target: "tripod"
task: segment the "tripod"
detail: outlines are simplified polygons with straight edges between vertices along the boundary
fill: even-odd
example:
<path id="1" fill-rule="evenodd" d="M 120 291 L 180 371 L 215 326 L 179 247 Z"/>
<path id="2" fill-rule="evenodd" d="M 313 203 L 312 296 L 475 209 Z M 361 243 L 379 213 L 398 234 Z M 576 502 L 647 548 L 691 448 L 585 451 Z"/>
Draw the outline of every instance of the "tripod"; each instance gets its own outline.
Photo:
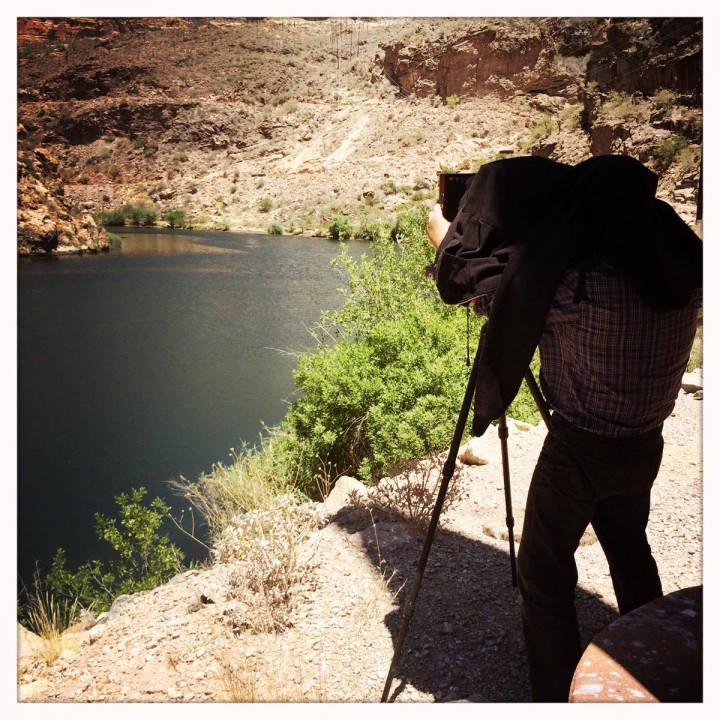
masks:
<path id="1" fill-rule="evenodd" d="M 401 626 L 382 695 L 381 702 L 387 701 L 395 670 L 415 608 L 415 604 L 441 512 L 450 481 L 454 474 L 459 450 L 476 387 L 482 343 L 485 327 L 483 327 L 468 382 L 455 430 L 446 461 L 443 467 L 442 478 L 421 553 L 413 584 L 403 609 Z M 508 433 L 505 412 L 498 419 L 498 434 L 501 444 L 506 515 L 506 520 L 508 531 L 512 586 L 517 588 L 517 575 L 515 558 L 514 523 L 512 507 L 507 443 Z M 550 431 L 550 414 L 546 402 L 529 368 L 525 375 L 525 380 L 546 426 Z"/>

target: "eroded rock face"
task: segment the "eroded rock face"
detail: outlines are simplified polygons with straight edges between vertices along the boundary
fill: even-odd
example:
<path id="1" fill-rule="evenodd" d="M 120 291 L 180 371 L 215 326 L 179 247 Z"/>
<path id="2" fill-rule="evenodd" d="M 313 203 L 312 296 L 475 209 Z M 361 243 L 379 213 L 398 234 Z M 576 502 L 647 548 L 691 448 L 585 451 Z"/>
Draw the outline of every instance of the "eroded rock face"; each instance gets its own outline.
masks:
<path id="1" fill-rule="evenodd" d="M 418 96 L 440 95 L 444 100 L 452 95 L 481 97 L 492 93 L 502 97 L 511 97 L 518 92 L 530 93 L 541 92 L 576 101 L 585 83 L 592 81 L 602 89 L 651 94 L 659 88 L 671 88 L 681 93 L 696 92 L 701 83 L 702 55 L 702 21 L 695 18 L 660 18 L 649 20 L 609 20 L 604 23 L 594 19 L 529 18 L 489 21 L 479 24 L 469 21 L 465 31 L 436 38 L 412 38 L 380 46 L 385 56 L 378 59 L 386 75 L 406 94 L 414 93 Z"/>
<path id="2" fill-rule="evenodd" d="M 109 250 L 109 238 L 105 230 L 97 226 L 92 216 L 87 213 L 77 216 L 73 215 L 64 200 L 57 160 L 44 148 L 33 149 L 21 147 L 18 152 L 17 170 L 18 178 L 17 242 L 19 255 L 33 255 L 92 252 Z M 24 131 L 21 125 L 18 135 L 22 138 Z"/>

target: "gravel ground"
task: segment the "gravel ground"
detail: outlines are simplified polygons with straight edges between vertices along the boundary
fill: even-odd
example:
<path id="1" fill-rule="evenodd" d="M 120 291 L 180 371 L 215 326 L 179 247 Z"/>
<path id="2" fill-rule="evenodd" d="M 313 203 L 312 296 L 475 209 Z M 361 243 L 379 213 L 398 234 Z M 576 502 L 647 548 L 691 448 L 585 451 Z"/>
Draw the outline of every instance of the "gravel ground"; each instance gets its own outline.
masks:
<path id="1" fill-rule="evenodd" d="M 18 700 L 29 703 L 148 702 L 378 702 L 382 694 L 407 593 L 415 575 L 425 532 L 376 511 L 371 519 L 361 508 L 332 506 L 328 503 L 328 523 L 311 534 L 302 547 L 309 569 L 291 615 L 292 626 L 278 634 L 239 633 L 227 619 L 238 615 L 238 601 L 231 591 L 233 567 L 225 563 L 186 572 L 160 588 L 119 599 L 104 619 L 69 636 L 66 650 L 50 667 L 38 657 L 31 640 L 22 638 L 18 662 Z M 511 583 L 499 442 L 489 441 L 489 462 L 481 466 L 463 465 L 456 478 L 466 495 L 451 507 L 435 538 L 411 622 L 395 672 L 389 699 L 397 703 L 470 701 L 521 702 L 531 700 L 521 632 L 518 593 Z M 665 458 L 655 486 L 648 535 L 658 563 L 665 593 L 702 583 L 702 504 L 701 397 L 681 392 L 673 415 L 665 422 Z M 586 643 L 618 615 L 608 569 L 600 547 L 590 532 L 576 554 L 580 579 L 576 597 L 582 636 Z M 535 460 L 545 436 L 544 428 L 527 429 L 510 422 L 509 459 L 517 541 L 522 527 L 522 508 Z"/>

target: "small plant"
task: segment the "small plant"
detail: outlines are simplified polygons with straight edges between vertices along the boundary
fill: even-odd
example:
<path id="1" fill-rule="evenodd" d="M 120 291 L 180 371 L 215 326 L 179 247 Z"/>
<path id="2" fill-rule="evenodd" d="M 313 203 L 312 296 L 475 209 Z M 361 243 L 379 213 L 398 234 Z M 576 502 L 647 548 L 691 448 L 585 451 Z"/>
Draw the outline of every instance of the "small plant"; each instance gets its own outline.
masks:
<path id="1" fill-rule="evenodd" d="M 266 196 L 261 198 L 259 202 L 259 211 L 265 213 L 269 212 L 273 205 L 272 199 Z"/>
<path id="2" fill-rule="evenodd" d="M 299 546 L 319 524 L 318 506 L 313 503 L 299 503 L 292 496 L 284 495 L 276 498 L 272 506 L 263 510 L 254 510 L 233 518 L 218 540 L 214 550 L 217 560 L 222 563 L 242 563 L 230 579 L 230 596 L 241 600 L 242 612 L 228 612 L 226 618 L 235 631 L 248 630 L 255 633 L 280 632 L 289 626 L 290 613 L 293 608 L 296 591 L 306 578 L 310 569 L 299 553 Z"/>
<path id="3" fill-rule="evenodd" d="M 582 103 L 576 103 L 578 104 L 569 105 L 561 111 L 559 120 L 562 127 L 569 129 L 576 129 L 580 127 L 582 115 L 583 107 Z"/>
<path id="4" fill-rule="evenodd" d="M 66 555 L 63 549 L 58 550 L 46 579 L 47 587 L 61 600 L 77 601 L 82 607 L 94 607 L 99 610 L 107 610 L 115 598 L 122 594 L 129 594 L 158 586 L 169 579 L 183 568 L 184 554 L 170 542 L 168 536 L 160 534 L 161 525 L 168 516 L 169 508 L 158 496 L 148 504 L 143 504 L 146 488 L 136 488 L 129 493 L 122 493 L 114 498 L 120 510 L 118 517 L 109 519 L 98 513 L 95 517 L 97 537 L 109 544 L 114 552 L 114 558 L 106 563 L 96 560 L 82 565 L 75 573 L 66 568 Z"/>
<path id="5" fill-rule="evenodd" d="M 329 236 L 333 239 L 343 242 L 349 240 L 353 234 L 353 228 L 348 218 L 343 215 L 336 215 L 331 222 L 328 229 Z"/>
<path id="6" fill-rule="evenodd" d="M 450 108 L 454 108 L 460 103 L 460 99 L 457 94 L 452 94 L 446 98 L 445 104 Z"/>
<path id="7" fill-rule="evenodd" d="M 658 107 L 665 110 L 670 109 L 676 104 L 677 100 L 676 93 L 668 89 L 660 89 L 652 98 L 653 103 Z"/>
<path id="8" fill-rule="evenodd" d="M 364 498 L 360 498 L 356 495 L 352 498 L 355 503 L 359 503 L 372 511 L 381 510 L 403 518 L 414 526 L 422 529 L 426 528 L 432 515 L 439 486 L 442 479 L 442 461 L 434 454 L 432 459 L 416 463 L 407 463 L 390 468 L 390 477 L 384 478 L 376 485 L 370 489 Z M 460 475 L 449 485 L 441 515 L 465 496 Z"/>
<path id="9" fill-rule="evenodd" d="M 73 598 L 58 601 L 44 586 L 37 570 L 34 577 L 34 589 L 24 609 L 24 624 L 41 639 L 42 644 L 39 656 L 50 666 L 54 663 L 66 647 L 63 636 L 66 630 L 79 619 L 80 611 L 77 599 Z"/>
<path id="10" fill-rule="evenodd" d="M 277 223 L 271 223 L 267 228 L 267 235 L 276 235 L 278 236 L 283 235 L 283 229 L 281 225 Z"/>
<path id="11" fill-rule="evenodd" d="M 112 247 L 122 247 L 123 241 L 122 237 L 114 233 L 108 233 L 109 242 Z"/>
<path id="12" fill-rule="evenodd" d="M 280 114 L 283 115 L 296 112 L 298 108 L 298 103 L 294 100 L 288 100 L 282 104 L 280 111 Z"/>
<path id="13" fill-rule="evenodd" d="M 178 228 L 187 227 L 187 219 L 183 210 L 176 209 L 167 212 L 163 214 L 163 218 L 170 228 Z"/>
<path id="14" fill-rule="evenodd" d="M 620 91 L 611 91 L 605 103 L 601 106 L 599 114 L 601 119 L 610 120 L 620 120 L 622 121 L 642 119 L 646 113 L 642 105 L 636 102 L 628 93 Z"/>
<path id="15" fill-rule="evenodd" d="M 530 138 L 528 142 L 528 146 L 533 144 L 549 136 L 553 128 L 553 118 L 548 114 L 544 114 L 538 122 L 533 127 L 530 132 Z"/>
<path id="16" fill-rule="evenodd" d="M 683 136 L 675 135 L 660 143 L 653 151 L 652 155 L 657 167 L 662 170 L 666 170 L 675 160 L 680 153 L 688 148 L 689 144 L 689 140 Z"/>

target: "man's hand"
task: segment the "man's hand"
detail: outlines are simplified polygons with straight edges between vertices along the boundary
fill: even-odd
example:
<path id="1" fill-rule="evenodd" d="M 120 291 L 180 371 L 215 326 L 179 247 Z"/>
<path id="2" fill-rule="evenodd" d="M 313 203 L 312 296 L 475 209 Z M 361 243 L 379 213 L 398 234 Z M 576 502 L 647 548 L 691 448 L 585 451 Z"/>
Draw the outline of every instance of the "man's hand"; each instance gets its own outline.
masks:
<path id="1" fill-rule="evenodd" d="M 429 216 L 426 231 L 427 236 L 430 242 L 436 250 L 439 246 L 444 238 L 451 223 L 445 219 L 442 213 L 440 204 L 436 203 Z"/>

